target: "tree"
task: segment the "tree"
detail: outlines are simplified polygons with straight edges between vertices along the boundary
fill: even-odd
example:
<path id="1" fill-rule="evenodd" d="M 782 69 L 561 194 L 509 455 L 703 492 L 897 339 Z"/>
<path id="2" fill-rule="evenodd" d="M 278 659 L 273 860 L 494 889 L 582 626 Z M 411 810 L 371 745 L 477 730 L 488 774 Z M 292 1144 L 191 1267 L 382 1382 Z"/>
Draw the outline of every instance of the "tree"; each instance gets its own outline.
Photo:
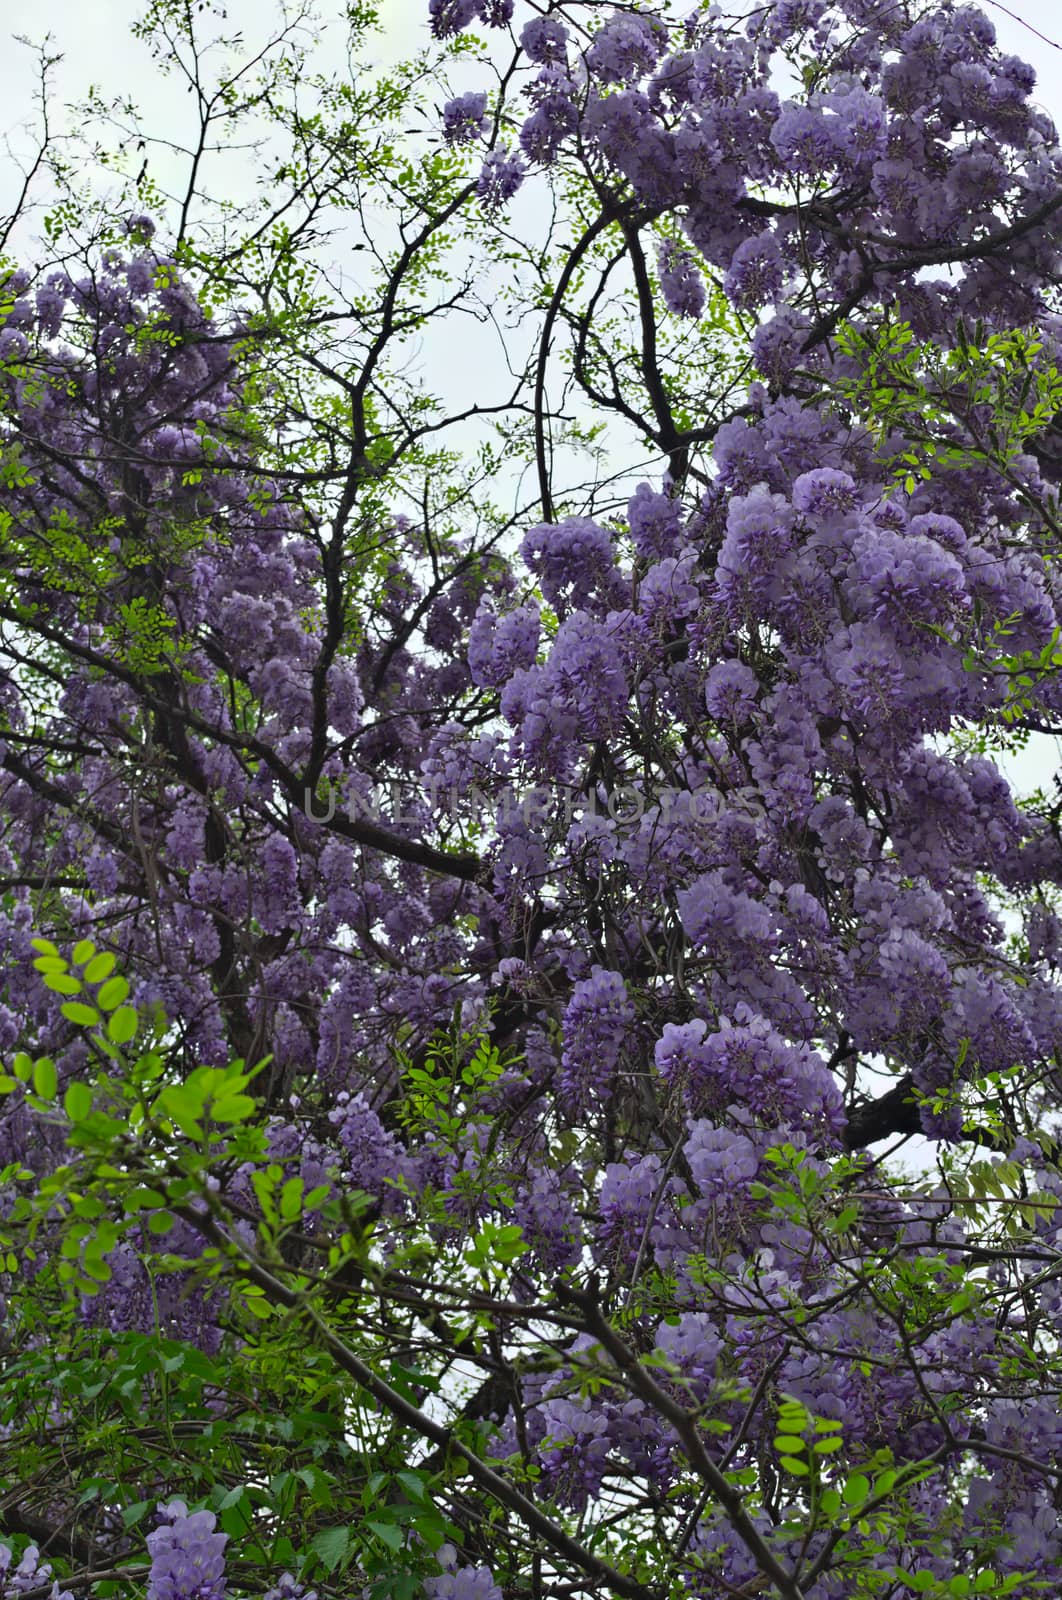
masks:
<path id="1" fill-rule="evenodd" d="M 202 12 L 160 0 L 142 25 L 161 62 L 186 75 L 199 121 L 176 200 L 141 171 L 94 196 L 57 160 L 47 262 L 7 271 L 2 317 L 3 923 L 7 992 L 0 1018 L 5 1274 L 0 1526 L 15 1542 L 3 1592 L 214 1600 L 224 1596 L 663 1597 L 1039 1594 L 1059 1582 L 1059 1096 L 1062 804 L 1047 792 L 1019 804 L 991 751 L 1059 728 L 1058 274 L 1062 158 L 1025 64 L 997 52 L 990 23 L 974 8 L 786 1 L 739 16 L 433 0 L 431 50 L 393 74 L 315 75 L 305 13 L 216 67 Z M 471 405 L 431 394 L 413 371 L 414 345 L 460 317 L 505 331 L 507 361 Z M 246 207 L 204 198 L 218 130 L 254 141 L 269 192 Z M 923 1181 L 889 1159 L 917 1131 L 935 1141 L 937 1169 Z M 506 208 L 534 187 L 552 200 L 542 231 L 511 228 Z M 535 503 L 500 505 L 509 467 L 531 461 Z M 89 105 L 150 154 L 132 110 Z M 359 283 L 331 272 L 340 245 L 365 264 Z M 367 53 L 372 15 L 350 9 L 353 46 Z"/>

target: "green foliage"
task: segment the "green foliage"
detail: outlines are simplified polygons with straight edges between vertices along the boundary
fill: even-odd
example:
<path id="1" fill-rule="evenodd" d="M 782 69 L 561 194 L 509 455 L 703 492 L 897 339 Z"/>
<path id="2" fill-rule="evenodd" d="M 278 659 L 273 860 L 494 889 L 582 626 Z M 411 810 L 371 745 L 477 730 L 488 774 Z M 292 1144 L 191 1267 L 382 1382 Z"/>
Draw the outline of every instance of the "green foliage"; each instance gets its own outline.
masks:
<path id="1" fill-rule="evenodd" d="M 0 1178 L 11 1199 L 0 1225 L 0 1256 L 10 1272 L 32 1269 L 7 1308 L 19 1351 L 7 1363 L 0 1395 L 0 1473 L 45 1472 L 69 1446 L 64 1434 L 37 1440 L 35 1421 L 53 1393 L 80 1412 L 82 1463 L 78 1476 L 82 1505 L 117 1508 L 127 1529 L 144 1531 L 161 1487 L 213 1512 L 235 1545 L 241 1567 L 274 1577 L 286 1567 L 319 1584 L 337 1580 L 353 1566 L 368 1576 L 373 1596 L 415 1597 L 437 1549 L 462 1538 L 437 1503 L 439 1474 L 411 1465 L 408 1441 L 306 1335 L 304 1322 L 267 1292 L 255 1263 L 270 1266 L 329 1316 L 350 1317 L 358 1296 L 343 1298 L 328 1271 L 316 1281 L 287 1267 L 290 1242 L 319 1219 L 346 1245 L 333 1256 L 339 1274 L 369 1268 L 365 1231 L 356 1225 L 369 1197 L 339 1194 L 329 1181 L 312 1188 L 271 1155 L 259 1105 L 248 1090 L 265 1064 L 200 1067 L 179 1080 L 170 1072 L 165 1018 L 138 1019 L 112 957 L 83 940 L 65 957 L 51 941 L 38 938 L 36 966 L 58 996 L 94 990 L 95 1006 L 63 999 L 63 1011 L 92 1047 L 83 1078 L 60 1085 L 54 1061 L 16 1052 L 0 1080 L 0 1093 L 24 1093 L 29 1108 L 63 1130 L 68 1160 L 46 1177 L 10 1167 Z M 176 1273 L 188 1292 L 218 1296 L 225 1343 L 215 1355 L 168 1335 L 161 1324 L 154 1334 L 113 1333 L 86 1325 L 77 1310 L 107 1283 L 122 1252 L 132 1252 L 156 1287 Z M 259 1218 L 250 1249 L 216 1192 L 219 1173 L 249 1162 Z M 522 1250 L 519 1228 L 484 1226 L 468 1246 L 470 1266 L 486 1283 Z M 432 1371 L 395 1362 L 391 1338 L 360 1335 L 364 1356 L 414 1400 L 439 1381 Z M 460 1094 L 471 1095 L 496 1080 L 500 1067 L 482 1045 L 459 1071 Z M 174 1233 L 180 1221 L 209 1214 L 216 1222 L 212 1243 L 189 1259 Z M 142 1554 L 126 1563 L 130 1582 L 145 1571 Z M 100 1595 L 129 1591 L 105 1582 Z"/>
<path id="2" fill-rule="evenodd" d="M 1008 470 L 1030 441 L 1044 432 L 1062 406 L 1062 372 L 1043 356 L 1044 344 L 1033 327 L 988 335 L 980 321 L 971 330 L 962 320 L 956 325 L 953 340 L 919 342 L 908 324 L 886 315 L 869 328 L 844 323 L 835 336 L 838 349 L 858 366 L 855 375 L 834 380 L 835 404 L 858 418 L 871 434 L 894 481 L 912 494 L 918 482 L 940 472 L 982 464 Z M 889 441 L 903 434 L 906 448 L 894 454 Z"/>

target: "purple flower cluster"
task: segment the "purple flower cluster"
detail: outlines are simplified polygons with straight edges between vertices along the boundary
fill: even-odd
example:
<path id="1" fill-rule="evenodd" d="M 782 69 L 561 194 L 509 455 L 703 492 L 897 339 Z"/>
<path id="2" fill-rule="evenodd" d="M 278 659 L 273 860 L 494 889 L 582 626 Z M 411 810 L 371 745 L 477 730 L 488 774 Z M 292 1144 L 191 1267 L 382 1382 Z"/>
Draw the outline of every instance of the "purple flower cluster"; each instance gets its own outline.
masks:
<path id="1" fill-rule="evenodd" d="M 541 1411 L 541 1419 L 546 1431 L 546 1438 L 539 1452 L 546 1486 L 552 1495 L 576 1512 L 585 1510 L 588 1500 L 600 1492 L 610 1446 L 608 1418 L 585 1400 L 576 1402 L 561 1395 L 547 1400 Z"/>
<path id="2" fill-rule="evenodd" d="M 612 540 L 607 530 L 588 517 L 570 517 L 558 524 L 541 524 L 531 528 L 522 542 L 520 555 L 539 582 L 544 599 L 563 617 L 571 610 L 595 611 L 603 603 L 618 598 L 623 592 Z"/>
<path id="3" fill-rule="evenodd" d="M 576 983 L 564 1015 L 564 1042 L 558 1086 L 562 1103 L 574 1114 L 584 1108 L 593 1096 L 603 1101 L 612 1096 L 614 1076 L 628 1032 L 634 1020 L 634 1010 L 621 974 L 594 965 L 589 977 Z"/>
<path id="4" fill-rule="evenodd" d="M 490 152 L 484 162 L 477 184 L 477 193 L 484 210 L 489 213 L 497 212 L 513 197 L 522 185 L 526 170 L 520 154 L 511 154 L 502 147 Z"/>
<path id="5" fill-rule="evenodd" d="M 184 1501 L 174 1500 L 158 1508 L 161 1526 L 146 1537 L 151 1560 L 147 1589 L 147 1600 L 225 1600 L 226 1586 L 224 1563 L 228 1534 L 216 1531 L 216 1520 L 213 1514 L 204 1510 L 189 1514 Z"/>
<path id="6" fill-rule="evenodd" d="M 31 1545 L 27 1547 L 17 1564 L 12 1566 L 13 1554 L 9 1546 L 0 1543 L 0 1596 L 5 1600 L 10 1600 L 29 1591 L 39 1591 L 51 1576 L 52 1568 L 46 1563 L 40 1562 L 40 1553 L 38 1547 Z M 60 1588 L 58 1581 L 53 1580 L 49 1600 L 75 1600 L 72 1591 Z"/>
<path id="7" fill-rule="evenodd" d="M 696 319 L 701 315 L 706 301 L 706 294 L 703 279 L 691 253 L 670 239 L 660 245 L 658 253 L 659 278 L 661 291 L 668 310 L 675 316 Z"/>
<path id="8" fill-rule="evenodd" d="M 496 1583 L 488 1566 L 456 1566 L 439 1576 L 427 1578 L 422 1588 L 427 1600 L 502 1600 L 502 1592 Z"/>
<path id="9" fill-rule="evenodd" d="M 529 59 L 545 66 L 562 64 L 566 58 L 569 32 L 557 17 L 534 17 L 524 25 L 520 37 L 521 48 Z"/>
<path id="10" fill-rule="evenodd" d="M 486 94 L 481 92 L 471 91 L 448 101 L 443 110 L 443 133 L 447 143 L 456 144 L 471 142 L 486 137 L 489 127 L 486 111 Z"/>
<path id="11" fill-rule="evenodd" d="M 459 33 L 468 27 L 478 18 L 491 27 L 504 27 L 512 17 L 514 6 L 513 0 L 429 0 L 429 12 L 432 30 L 437 37 L 444 38 Z"/>
<path id="12" fill-rule="evenodd" d="M 724 282 L 724 288 L 735 305 L 744 310 L 755 310 L 778 299 L 781 294 L 784 278 L 784 265 L 779 246 L 772 233 L 766 233 L 749 239 L 739 245 L 732 257 Z"/>
<path id="13" fill-rule="evenodd" d="M 284 1573 L 277 1584 L 271 1587 L 266 1593 L 262 1600 L 317 1600 L 317 1591 L 312 1589 L 308 1590 L 289 1573 Z"/>
<path id="14" fill-rule="evenodd" d="M 694 1114 L 718 1114 L 732 1103 L 749 1109 L 761 1125 L 798 1126 L 804 1122 L 832 1128 L 837 1133 L 843 1125 L 843 1112 L 836 1084 L 820 1058 L 805 1046 L 789 1044 L 765 1018 L 757 1017 L 744 1008 L 737 1024 L 722 1018 L 719 1031 L 711 1033 L 701 1018 L 684 1025 L 668 1024 L 655 1048 L 656 1065 L 665 1081 L 681 1087 Z"/>
<path id="15" fill-rule="evenodd" d="M 531 667 L 535 661 L 540 635 L 540 615 L 538 605 L 530 603 L 498 617 L 488 601 L 478 610 L 468 635 L 468 659 L 473 681 L 482 686 L 499 687 L 510 679 L 518 669 Z"/>
<path id="16" fill-rule="evenodd" d="M 668 36 L 666 27 L 658 18 L 634 12 L 617 12 L 595 33 L 585 58 L 588 70 L 603 84 L 620 84 L 641 77 L 654 66 L 667 43 Z"/>

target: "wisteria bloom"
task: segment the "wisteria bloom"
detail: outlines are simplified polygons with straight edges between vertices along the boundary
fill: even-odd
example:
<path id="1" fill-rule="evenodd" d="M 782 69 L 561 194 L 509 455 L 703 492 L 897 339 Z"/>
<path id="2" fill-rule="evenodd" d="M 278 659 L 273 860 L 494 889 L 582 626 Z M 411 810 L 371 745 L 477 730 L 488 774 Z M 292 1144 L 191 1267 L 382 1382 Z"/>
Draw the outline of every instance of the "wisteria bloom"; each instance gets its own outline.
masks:
<path id="1" fill-rule="evenodd" d="M 516 194 L 524 180 L 526 169 L 520 156 L 500 148 L 491 152 L 485 160 L 477 185 L 477 194 L 486 212 L 496 212 Z"/>
<path id="2" fill-rule="evenodd" d="M 568 31 L 560 20 L 554 17 L 534 17 L 524 25 L 520 37 L 521 47 L 529 59 L 543 65 L 556 65 L 565 62 L 569 36 Z"/>
<path id="3" fill-rule="evenodd" d="M 216 1517 L 206 1510 L 189 1514 L 183 1501 L 175 1500 L 158 1509 L 164 1523 L 146 1538 L 151 1561 L 146 1600 L 225 1600 L 226 1586 L 224 1563 L 228 1535 L 216 1530 Z"/>
<path id="4" fill-rule="evenodd" d="M 574 1108 L 585 1103 L 591 1094 L 602 1101 L 610 1097 L 613 1086 L 612 1080 L 634 1012 L 623 978 L 619 973 L 594 966 L 590 977 L 576 984 L 564 1017 L 564 1047 L 561 1060 L 561 1092 Z"/>
<path id="5" fill-rule="evenodd" d="M 692 254 L 669 239 L 660 245 L 658 255 L 660 287 L 668 310 L 674 315 L 695 320 L 701 315 L 706 301 L 705 286 Z"/>
<path id="6" fill-rule="evenodd" d="M 459 144 L 472 142 L 485 137 L 489 129 L 489 121 L 486 114 L 486 93 L 471 91 L 448 101 L 443 109 L 443 135 L 448 144 Z"/>
<path id="7" fill-rule="evenodd" d="M 777 299 L 781 293 L 785 274 L 784 265 L 779 245 L 773 233 L 768 232 L 744 241 L 734 252 L 729 269 L 724 278 L 724 288 L 735 305 L 744 310 L 756 309 Z"/>

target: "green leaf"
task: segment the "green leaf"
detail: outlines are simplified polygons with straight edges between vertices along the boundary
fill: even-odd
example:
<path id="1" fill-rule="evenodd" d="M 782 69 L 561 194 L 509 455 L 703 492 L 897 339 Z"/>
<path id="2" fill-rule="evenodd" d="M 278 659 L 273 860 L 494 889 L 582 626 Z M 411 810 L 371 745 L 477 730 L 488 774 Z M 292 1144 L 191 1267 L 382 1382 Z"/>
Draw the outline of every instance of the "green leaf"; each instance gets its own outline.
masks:
<path id="1" fill-rule="evenodd" d="M 300 1177 L 294 1177 L 285 1182 L 281 1191 L 279 1209 L 281 1218 L 285 1220 L 292 1220 L 301 1214 L 304 1185 L 304 1180 Z"/>
<path id="2" fill-rule="evenodd" d="M 120 1045 L 127 1043 L 136 1035 L 139 1021 L 136 1009 L 130 1006 L 121 1006 L 109 1019 L 107 1030 L 108 1037 L 114 1043 Z"/>
<path id="3" fill-rule="evenodd" d="M 90 1113 L 93 1101 L 92 1091 L 84 1084 L 76 1081 L 69 1084 L 64 1094 L 64 1111 L 72 1123 L 82 1122 Z"/>
<path id="4" fill-rule="evenodd" d="M 101 983 L 109 976 L 115 965 L 115 956 L 108 952 L 98 954 L 85 966 L 84 975 L 87 981 L 94 984 Z"/>
<path id="5" fill-rule="evenodd" d="M 328 1574 L 333 1573 L 347 1555 L 350 1547 L 350 1532 L 348 1528 L 336 1526 L 322 1530 L 311 1539 L 310 1546 L 317 1555 Z"/>
<path id="6" fill-rule="evenodd" d="M 67 974 L 55 972 L 44 975 L 44 982 L 46 987 L 56 993 L 70 995 L 80 994 L 83 986 L 79 980 Z"/>
<path id="7" fill-rule="evenodd" d="M 31 942 L 31 946 L 36 950 L 43 955 L 56 956 L 59 954 L 57 947 L 49 941 L 41 938 L 34 938 Z"/>
<path id="8" fill-rule="evenodd" d="M 96 1009 L 82 1002 L 72 1001 L 62 1005 L 61 1012 L 68 1020 L 82 1026 L 94 1026 L 100 1022 L 100 1015 Z"/>
<path id="9" fill-rule="evenodd" d="M 202 1099 L 185 1088 L 172 1085 L 162 1090 L 155 1103 L 155 1110 L 173 1122 L 186 1136 L 198 1140 L 203 1138 L 203 1131 L 198 1119 L 202 1112 Z"/>
<path id="10" fill-rule="evenodd" d="M 864 1474 L 856 1473 L 849 1477 L 843 1487 L 842 1494 L 845 1504 L 851 1506 L 858 1506 L 866 1500 L 870 1491 L 870 1481 Z"/>
<path id="11" fill-rule="evenodd" d="M 784 1434 L 776 1437 L 773 1442 L 775 1448 L 784 1454 L 801 1454 L 806 1448 L 805 1441 L 801 1438 Z"/>
<path id="12" fill-rule="evenodd" d="M 809 1476 L 810 1468 L 802 1461 L 793 1457 L 784 1455 L 779 1457 L 780 1468 L 794 1476 Z"/>
<path id="13" fill-rule="evenodd" d="M 72 953 L 72 960 L 76 965 L 83 966 L 90 960 L 94 953 L 96 947 L 92 941 L 85 939 L 75 944 Z"/>
<path id="14" fill-rule="evenodd" d="M 219 1123 L 235 1123 L 247 1120 L 256 1111 L 256 1101 L 249 1096 L 238 1094 L 229 1094 L 219 1098 L 210 1105 L 209 1114 L 212 1120 Z"/>
<path id="15" fill-rule="evenodd" d="M 110 979 L 101 986 L 97 995 L 97 1003 L 103 1011 L 112 1011 L 125 1000 L 129 992 L 129 983 L 123 976 L 117 976 Z"/>
<path id="16" fill-rule="evenodd" d="M 42 956 L 35 959 L 33 963 L 35 969 L 45 975 L 55 973 L 55 974 L 67 972 L 67 962 L 60 957 Z"/>
<path id="17" fill-rule="evenodd" d="M 393 1523 L 386 1523 L 376 1520 L 368 1520 L 366 1526 L 374 1532 L 389 1549 L 396 1553 L 403 1547 L 403 1534 L 401 1529 Z"/>
<path id="18" fill-rule="evenodd" d="M 47 1100 L 53 1099 L 57 1091 L 58 1081 L 57 1073 L 54 1063 L 50 1058 L 42 1057 L 35 1064 L 33 1068 L 33 1085 L 35 1093 L 41 1098 Z"/>

